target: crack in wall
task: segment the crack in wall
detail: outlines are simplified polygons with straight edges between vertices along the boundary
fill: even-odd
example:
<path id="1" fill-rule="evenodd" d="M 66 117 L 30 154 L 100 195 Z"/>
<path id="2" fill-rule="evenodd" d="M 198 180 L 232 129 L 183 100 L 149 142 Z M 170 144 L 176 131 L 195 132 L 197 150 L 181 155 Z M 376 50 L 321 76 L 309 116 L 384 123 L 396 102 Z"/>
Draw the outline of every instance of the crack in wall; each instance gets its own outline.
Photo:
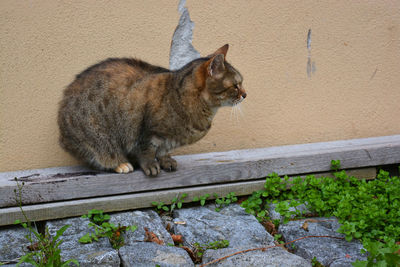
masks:
<path id="1" fill-rule="evenodd" d="M 176 70 L 182 67 L 191 61 L 195 59 L 200 58 L 200 53 L 192 46 L 194 22 L 190 18 L 189 12 L 186 6 L 186 0 L 180 0 L 178 6 L 178 10 L 181 14 L 178 24 L 174 32 L 171 43 L 169 68 L 172 70 Z"/>

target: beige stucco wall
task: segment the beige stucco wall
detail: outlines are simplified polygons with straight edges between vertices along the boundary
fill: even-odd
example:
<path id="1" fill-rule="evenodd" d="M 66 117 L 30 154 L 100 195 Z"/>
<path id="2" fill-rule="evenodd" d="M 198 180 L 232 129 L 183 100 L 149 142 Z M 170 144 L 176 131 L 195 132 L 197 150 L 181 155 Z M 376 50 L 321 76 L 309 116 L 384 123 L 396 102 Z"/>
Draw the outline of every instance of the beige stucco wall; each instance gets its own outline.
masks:
<path id="1" fill-rule="evenodd" d="M 227 59 L 243 73 L 248 97 L 242 105 L 243 116 L 233 117 L 229 108 L 224 108 L 217 114 L 211 132 L 199 143 L 177 151 L 177 153 L 193 153 L 367 137 L 400 134 L 400 1 L 230 1 L 192 1 L 187 3 L 192 19 L 195 23 L 193 44 L 204 56 L 227 42 L 231 45 Z M 139 1 L 56 1 L 52 0 L 30 1 L 0 0 L 0 171 L 6 171 L 78 164 L 59 147 L 56 115 L 63 88 L 68 85 L 76 74 L 88 66 L 107 57 L 124 56 L 135 56 L 155 64 L 167 66 L 171 38 L 179 18 L 177 7 L 178 2 L 153 0 Z M 316 69 L 308 75 L 307 70 L 308 57 Z M 310 51 L 307 48 L 307 32 L 312 30 Z"/>

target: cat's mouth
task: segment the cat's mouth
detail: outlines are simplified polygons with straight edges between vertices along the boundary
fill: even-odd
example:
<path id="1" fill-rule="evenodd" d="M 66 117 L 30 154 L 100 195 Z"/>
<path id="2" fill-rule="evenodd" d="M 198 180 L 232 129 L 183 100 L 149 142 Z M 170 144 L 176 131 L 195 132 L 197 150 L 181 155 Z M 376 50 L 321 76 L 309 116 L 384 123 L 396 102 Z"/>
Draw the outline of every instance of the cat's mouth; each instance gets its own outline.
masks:
<path id="1" fill-rule="evenodd" d="M 245 93 L 243 93 L 243 94 L 238 97 L 238 98 L 233 101 L 233 105 L 235 105 L 239 104 L 246 98 L 247 94 Z"/>

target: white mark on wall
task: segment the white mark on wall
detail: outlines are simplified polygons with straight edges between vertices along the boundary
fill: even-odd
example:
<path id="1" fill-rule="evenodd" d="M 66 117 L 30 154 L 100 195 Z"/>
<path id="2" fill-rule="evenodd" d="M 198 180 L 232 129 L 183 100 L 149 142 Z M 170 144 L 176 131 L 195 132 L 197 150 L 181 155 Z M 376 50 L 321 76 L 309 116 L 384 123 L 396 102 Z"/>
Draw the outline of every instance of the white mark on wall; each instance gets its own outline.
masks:
<path id="1" fill-rule="evenodd" d="M 200 53 L 194 48 L 192 44 L 194 23 L 191 21 L 188 9 L 185 7 L 186 3 L 186 0 L 180 0 L 178 6 L 178 10 L 181 14 L 179 21 L 172 38 L 170 52 L 170 59 L 169 68 L 172 70 L 176 70 L 182 67 L 191 61 L 200 57 Z"/>
<path id="2" fill-rule="evenodd" d="M 315 73 L 316 69 L 316 67 L 315 63 L 312 59 L 311 54 L 311 29 L 309 29 L 307 36 L 307 48 L 308 52 L 307 63 L 307 75 L 310 79 L 311 77 L 311 75 Z"/>

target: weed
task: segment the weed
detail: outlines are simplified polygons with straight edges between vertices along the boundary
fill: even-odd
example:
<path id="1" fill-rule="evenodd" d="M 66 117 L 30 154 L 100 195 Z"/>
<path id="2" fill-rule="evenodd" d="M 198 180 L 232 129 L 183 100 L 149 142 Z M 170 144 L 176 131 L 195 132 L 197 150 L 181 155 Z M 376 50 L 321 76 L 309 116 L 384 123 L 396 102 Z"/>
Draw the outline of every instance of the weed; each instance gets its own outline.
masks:
<path id="1" fill-rule="evenodd" d="M 385 266 L 400 266 L 399 246 L 397 246 L 393 243 L 389 244 L 384 244 L 378 241 L 368 241 L 363 243 L 365 249 L 361 251 L 365 254 L 368 250 L 368 257 L 366 261 L 361 261 L 357 260 L 357 261 L 353 263 L 353 266 L 358 267 L 362 267 Z"/>
<path id="2" fill-rule="evenodd" d="M 82 218 L 87 218 L 91 221 L 88 224 L 89 228 L 93 228 L 93 232 L 86 234 L 79 239 L 79 242 L 84 244 L 88 243 L 92 243 L 94 241 L 99 241 L 100 238 L 105 237 L 109 239 L 111 246 L 115 249 L 121 248 L 124 244 L 124 240 L 123 233 L 127 231 L 134 232 L 138 227 L 133 225 L 129 226 L 121 226 L 120 224 L 116 225 L 112 223 L 108 222 L 111 216 L 104 214 L 102 210 L 90 210 L 87 215 L 83 215 Z"/>
<path id="3" fill-rule="evenodd" d="M 335 171 L 334 179 L 327 177 L 317 178 L 311 174 L 304 178 L 296 177 L 291 180 L 287 177 L 281 178 L 276 174 L 272 174 L 267 177 L 264 189 L 253 193 L 241 206 L 249 213 L 255 215 L 259 222 L 268 219 L 268 206 L 272 203 L 278 203 L 276 209 L 284 218 L 284 223 L 292 217 L 300 214 L 296 209 L 293 214 L 290 208 L 295 208 L 300 204 L 305 204 L 310 211 L 324 217 L 336 216 L 341 224 L 338 232 L 345 234 L 346 240 L 350 241 L 354 238 L 360 239 L 369 254 L 368 265 L 356 265 L 360 266 L 372 266 L 374 262 L 385 261 L 390 265 L 390 259 L 400 264 L 399 256 L 392 253 L 400 248 L 395 242 L 400 240 L 400 177 L 390 177 L 389 173 L 381 170 L 376 179 L 371 181 L 359 180 L 354 177 L 347 175 L 345 171 Z M 332 161 L 332 169 L 336 170 L 340 169 L 340 161 Z"/>
<path id="4" fill-rule="evenodd" d="M 313 257 L 312 261 L 311 262 L 312 267 L 323 267 L 325 266 L 321 264 L 316 258 L 317 257 Z"/>
<path id="5" fill-rule="evenodd" d="M 334 171 L 338 171 L 341 167 L 341 165 L 340 160 L 331 160 L 331 170 Z"/>
<path id="6" fill-rule="evenodd" d="M 166 205 L 165 204 L 165 203 L 161 201 L 159 202 L 154 201 L 153 203 L 152 201 L 152 205 L 155 206 L 156 210 L 160 213 L 162 211 L 168 212 L 169 211 L 169 207 Z"/>
<path id="7" fill-rule="evenodd" d="M 187 197 L 187 193 L 183 193 L 179 198 L 179 195 L 171 200 L 170 212 L 174 212 L 173 211 L 175 208 L 176 207 L 179 209 L 181 209 L 183 204 L 184 199 Z"/>
<path id="8" fill-rule="evenodd" d="M 200 205 L 203 206 L 205 205 L 206 201 L 210 196 L 211 195 L 207 193 L 207 194 L 204 195 L 199 197 L 194 197 L 193 200 L 195 202 L 200 202 Z"/>
<path id="9" fill-rule="evenodd" d="M 276 234 L 273 236 L 275 241 L 280 244 L 284 244 L 285 242 L 283 240 L 283 236 L 280 234 Z"/>
<path id="10" fill-rule="evenodd" d="M 152 202 L 152 205 L 155 206 L 156 209 L 159 213 L 163 211 L 172 213 L 175 208 L 179 208 L 178 209 L 182 208 L 183 202 L 187 195 L 188 194 L 184 193 L 180 196 L 174 197 L 171 201 L 171 205 L 169 206 L 167 205 L 163 202 L 155 202 L 157 201 Z"/>
<path id="11" fill-rule="evenodd" d="M 222 208 L 232 203 L 234 203 L 238 200 L 234 192 L 230 192 L 224 197 L 218 197 L 218 196 L 215 192 L 214 194 L 216 206 L 215 211 L 220 211 L 221 209 Z"/>
<path id="12" fill-rule="evenodd" d="M 70 225 L 65 225 L 56 231 L 56 236 L 51 236 L 47 227 L 46 226 L 44 234 L 40 233 L 33 227 L 31 222 L 22 208 L 22 189 L 24 185 L 23 181 L 21 185 L 19 184 L 17 178 L 14 178 L 17 184 L 17 188 L 14 192 L 16 200 L 24 218 L 25 222 L 17 220 L 13 224 L 19 224 L 30 232 L 25 236 L 31 245 L 27 247 L 31 251 L 22 256 L 17 264 L 17 266 L 23 263 L 28 263 L 38 267 L 61 267 L 68 266 L 72 263 L 79 267 L 79 264 L 77 260 L 73 259 L 62 261 L 61 256 L 61 249 L 58 247 L 64 242 L 60 238 Z"/>
<path id="13" fill-rule="evenodd" d="M 194 250 L 195 254 L 196 252 L 196 257 L 201 258 L 206 250 L 208 249 L 212 249 L 214 250 L 228 247 L 229 245 L 229 241 L 227 240 L 219 240 L 221 241 L 216 241 L 207 243 L 205 244 L 201 244 L 197 243 L 197 242 L 193 244 Z"/>

